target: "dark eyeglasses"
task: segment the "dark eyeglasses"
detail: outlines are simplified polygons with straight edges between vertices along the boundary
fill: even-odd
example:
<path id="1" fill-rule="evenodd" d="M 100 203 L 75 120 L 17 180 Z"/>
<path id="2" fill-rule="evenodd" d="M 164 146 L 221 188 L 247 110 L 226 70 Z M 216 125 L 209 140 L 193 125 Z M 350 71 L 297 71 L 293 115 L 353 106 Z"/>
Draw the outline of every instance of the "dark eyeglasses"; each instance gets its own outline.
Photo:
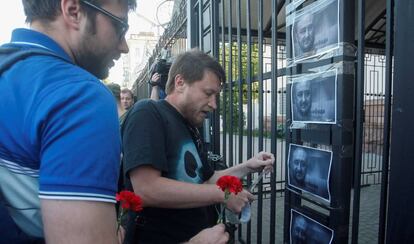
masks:
<path id="1" fill-rule="evenodd" d="M 119 37 L 119 40 L 121 40 L 125 35 L 129 28 L 129 25 L 125 21 L 118 17 L 112 14 L 106 10 L 85 0 L 81 0 L 80 2 L 93 9 L 105 15 L 111 19 L 114 24 L 115 29 Z"/>

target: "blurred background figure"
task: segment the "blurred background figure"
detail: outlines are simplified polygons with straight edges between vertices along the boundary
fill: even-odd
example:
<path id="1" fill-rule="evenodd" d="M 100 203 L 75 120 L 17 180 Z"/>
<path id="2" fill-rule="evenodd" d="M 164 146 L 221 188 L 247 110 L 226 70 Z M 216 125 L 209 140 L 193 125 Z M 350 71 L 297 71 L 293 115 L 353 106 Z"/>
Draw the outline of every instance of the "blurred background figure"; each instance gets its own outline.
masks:
<path id="1" fill-rule="evenodd" d="M 165 59 L 160 59 L 152 66 L 151 71 L 151 78 L 149 82 L 148 82 L 152 87 L 150 98 L 154 100 L 163 99 L 166 97 L 165 87 L 168 79 L 168 75 L 171 65 L 172 64 Z"/>
<path id="2" fill-rule="evenodd" d="M 112 93 L 116 101 L 118 114 L 118 118 L 122 116 L 126 111 L 121 104 L 121 89 L 119 84 L 113 83 L 111 83 L 106 85 L 108 88 Z"/>
<path id="3" fill-rule="evenodd" d="M 121 104 L 124 110 L 126 111 L 130 109 L 133 105 L 134 103 L 134 99 L 132 91 L 127 88 L 123 88 L 120 92 L 120 98 Z"/>

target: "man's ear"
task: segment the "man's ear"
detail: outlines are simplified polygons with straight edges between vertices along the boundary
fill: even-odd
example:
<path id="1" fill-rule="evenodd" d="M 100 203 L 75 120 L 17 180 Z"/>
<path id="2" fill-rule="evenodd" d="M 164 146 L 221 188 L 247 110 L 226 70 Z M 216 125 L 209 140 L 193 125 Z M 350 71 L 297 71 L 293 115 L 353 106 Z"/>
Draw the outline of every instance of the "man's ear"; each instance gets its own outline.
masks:
<path id="1" fill-rule="evenodd" d="M 184 89 L 186 85 L 185 81 L 182 75 L 181 74 L 177 74 L 175 77 L 174 82 L 175 86 L 174 90 L 176 90 L 176 91 L 181 93 Z"/>
<path id="2" fill-rule="evenodd" d="M 78 0 L 62 0 L 61 3 L 61 8 L 62 16 L 64 20 L 66 25 L 73 28 L 77 30 L 80 28 L 81 18 L 85 16 L 83 12 L 81 10 L 80 1 Z"/>

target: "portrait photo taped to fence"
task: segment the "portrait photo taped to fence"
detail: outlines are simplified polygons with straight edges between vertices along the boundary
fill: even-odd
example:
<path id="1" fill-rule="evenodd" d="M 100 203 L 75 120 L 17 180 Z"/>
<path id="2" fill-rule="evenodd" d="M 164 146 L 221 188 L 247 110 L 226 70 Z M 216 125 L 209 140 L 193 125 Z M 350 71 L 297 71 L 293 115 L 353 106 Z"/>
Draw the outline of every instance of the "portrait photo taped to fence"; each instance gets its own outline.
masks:
<path id="1" fill-rule="evenodd" d="M 326 1 L 319 1 L 307 6 L 302 9 L 297 11 L 293 20 L 293 25 L 291 29 L 292 38 L 293 60 L 296 62 L 323 54 L 338 47 L 339 35 L 338 0 L 328 0 Z"/>
<path id="2" fill-rule="evenodd" d="M 294 188 L 308 192 L 327 201 L 330 201 L 329 179 L 332 153 L 328 151 L 312 148 L 294 144 L 290 144 L 289 148 L 288 165 L 288 184 Z"/>
<path id="3" fill-rule="evenodd" d="M 336 103 L 337 99 L 336 95 L 336 73 L 331 71 L 328 73 L 321 73 L 314 75 L 303 75 L 292 80 L 291 100 L 292 116 L 292 122 L 315 123 L 321 123 L 336 124 Z"/>
<path id="4" fill-rule="evenodd" d="M 333 237 L 333 231 L 329 228 L 319 223 L 313 219 L 308 217 L 293 209 L 291 209 L 290 237 L 290 244 L 331 244 Z"/>

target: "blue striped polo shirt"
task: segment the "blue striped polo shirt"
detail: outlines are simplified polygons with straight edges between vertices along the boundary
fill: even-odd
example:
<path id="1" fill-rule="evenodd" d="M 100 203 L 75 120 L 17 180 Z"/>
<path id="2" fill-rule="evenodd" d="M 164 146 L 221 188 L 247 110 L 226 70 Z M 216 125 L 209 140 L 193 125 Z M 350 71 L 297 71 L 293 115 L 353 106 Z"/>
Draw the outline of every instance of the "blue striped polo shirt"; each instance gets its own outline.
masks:
<path id="1" fill-rule="evenodd" d="M 14 222 L 29 236 L 43 237 L 40 207 L 40 199 L 98 201 L 115 203 L 121 146 L 116 106 L 114 99 L 110 91 L 94 76 L 76 65 L 59 45 L 46 35 L 29 29 L 17 29 L 13 31 L 11 42 L 4 45 L 45 48 L 63 58 L 48 56 L 32 56 L 16 63 L 0 75 L 0 196 Z"/>

